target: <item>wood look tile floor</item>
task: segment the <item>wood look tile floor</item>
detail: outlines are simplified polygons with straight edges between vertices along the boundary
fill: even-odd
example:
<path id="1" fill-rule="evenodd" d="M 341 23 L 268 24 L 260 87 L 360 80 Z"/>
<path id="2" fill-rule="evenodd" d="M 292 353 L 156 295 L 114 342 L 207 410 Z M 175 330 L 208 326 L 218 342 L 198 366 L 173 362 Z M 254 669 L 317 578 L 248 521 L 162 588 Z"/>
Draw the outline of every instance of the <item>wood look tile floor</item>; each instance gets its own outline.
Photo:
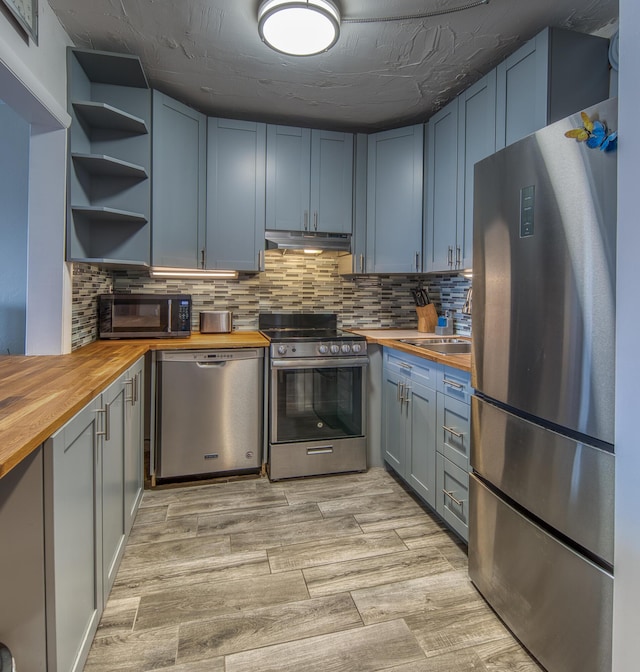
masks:
<path id="1" fill-rule="evenodd" d="M 499 621 L 468 580 L 466 548 L 383 468 L 363 473 L 272 483 L 262 478 L 162 490 L 146 491 L 119 571 L 86 664 L 86 672 L 144 672 L 160 669 L 178 672 L 540 672 L 540 668 Z"/>

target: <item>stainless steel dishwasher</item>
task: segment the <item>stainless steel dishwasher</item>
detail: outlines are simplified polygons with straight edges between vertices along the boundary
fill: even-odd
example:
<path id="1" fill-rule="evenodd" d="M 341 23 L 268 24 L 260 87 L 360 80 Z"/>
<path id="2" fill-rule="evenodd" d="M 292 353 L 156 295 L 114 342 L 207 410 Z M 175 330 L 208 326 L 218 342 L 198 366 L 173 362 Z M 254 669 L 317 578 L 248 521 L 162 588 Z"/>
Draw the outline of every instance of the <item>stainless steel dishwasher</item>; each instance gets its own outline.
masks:
<path id="1" fill-rule="evenodd" d="M 162 351 L 157 354 L 157 449 L 158 466 L 156 474 L 157 478 L 170 478 L 194 475 L 259 471 L 262 461 L 264 351 L 260 347 L 193 351 L 186 350 Z"/>

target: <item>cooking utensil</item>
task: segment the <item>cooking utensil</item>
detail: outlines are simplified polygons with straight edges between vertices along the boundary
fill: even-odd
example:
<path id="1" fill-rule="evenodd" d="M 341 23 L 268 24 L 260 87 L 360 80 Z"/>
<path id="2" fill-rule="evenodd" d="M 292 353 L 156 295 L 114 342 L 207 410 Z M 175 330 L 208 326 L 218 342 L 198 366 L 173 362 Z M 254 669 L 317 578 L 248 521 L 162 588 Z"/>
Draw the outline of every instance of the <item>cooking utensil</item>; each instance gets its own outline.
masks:
<path id="1" fill-rule="evenodd" d="M 419 288 L 413 288 L 411 290 L 416 306 L 421 307 L 425 306 L 425 303 L 424 298 Z"/>

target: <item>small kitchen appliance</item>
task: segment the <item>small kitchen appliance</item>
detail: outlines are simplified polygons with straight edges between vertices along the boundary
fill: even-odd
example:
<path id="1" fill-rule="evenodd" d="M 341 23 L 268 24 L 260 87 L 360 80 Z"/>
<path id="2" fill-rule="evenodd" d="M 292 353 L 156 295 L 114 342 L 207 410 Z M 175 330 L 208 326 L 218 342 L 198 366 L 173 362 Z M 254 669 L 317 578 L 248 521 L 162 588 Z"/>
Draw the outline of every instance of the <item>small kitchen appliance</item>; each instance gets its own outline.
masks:
<path id="1" fill-rule="evenodd" d="M 199 329 L 200 333 L 230 333 L 232 330 L 232 315 L 231 311 L 204 311 L 199 313 L 200 326 Z"/>
<path id="2" fill-rule="evenodd" d="M 98 296 L 98 317 L 100 338 L 182 338 L 191 336 L 191 323 L 192 301 L 190 295 L 134 294 L 104 294 Z"/>
<path id="3" fill-rule="evenodd" d="M 337 329 L 337 315 L 329 313 L 316 314 L 264 313 L 259 316 L 259 330 L 270 339 L 269 408 L 269 475 L 272 480 L 304 476 L 366 470 L 366 416 L 368 356 L 366 338 Z"/>

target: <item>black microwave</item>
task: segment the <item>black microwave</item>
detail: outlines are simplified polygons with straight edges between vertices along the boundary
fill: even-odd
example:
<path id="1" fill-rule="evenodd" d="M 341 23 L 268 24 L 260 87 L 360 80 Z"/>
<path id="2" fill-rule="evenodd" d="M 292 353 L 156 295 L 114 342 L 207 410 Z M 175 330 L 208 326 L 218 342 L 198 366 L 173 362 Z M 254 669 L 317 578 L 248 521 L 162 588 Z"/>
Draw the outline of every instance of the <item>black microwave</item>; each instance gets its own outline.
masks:
<path id="1" fill-rule="evenodd" d="M 190 295 L 119 294 L 104 294 L 98 296 L 99 338 L 175 338 L 191 336 L 191 324 L 192 302 Z"/>

